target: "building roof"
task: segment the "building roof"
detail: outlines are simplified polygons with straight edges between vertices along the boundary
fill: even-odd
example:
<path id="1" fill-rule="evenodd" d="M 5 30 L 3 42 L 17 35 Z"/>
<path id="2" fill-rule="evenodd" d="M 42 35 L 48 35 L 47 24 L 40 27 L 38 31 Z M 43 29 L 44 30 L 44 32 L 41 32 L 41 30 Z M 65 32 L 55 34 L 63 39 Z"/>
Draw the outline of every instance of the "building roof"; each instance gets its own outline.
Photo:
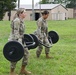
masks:
<path id="1" fill-rule="evenodd" d="M 52 9 L 60 5 L 61 4 L 36 4 L 35 6 L 34 4 L 34 9 L 41 9 L 39 8 L 44 9 Z M 32 9 L 32 5 L 20 5 L 20 8 L 31 9 Z M 17 6 L 16 9 L 18 8 Z M 63 7 L 64 7 L 64 6 L 63 5 Z"/>
<path id="2" fill-rule="evenodd" d="M 35 9 L 40 9 L 41 6 L 41 9 L 52 9 L 58 6 L 60 4 L 40 4 L 42 5 L 39 4 L 37 5 L 35 5 Z"/>

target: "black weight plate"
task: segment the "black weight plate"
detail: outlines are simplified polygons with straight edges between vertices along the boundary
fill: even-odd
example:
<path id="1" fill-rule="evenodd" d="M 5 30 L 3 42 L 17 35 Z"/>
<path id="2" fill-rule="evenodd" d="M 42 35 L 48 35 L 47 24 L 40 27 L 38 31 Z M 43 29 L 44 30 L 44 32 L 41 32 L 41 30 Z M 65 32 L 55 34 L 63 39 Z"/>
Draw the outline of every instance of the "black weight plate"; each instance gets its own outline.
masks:
<path id="1" fill-rule="evenodd" d="M 33 37 L 35 43 L 36 44 L 30 47 L 32 49 L 36 48 L 39 44 L 39 42 L 37 36 L 33 34 L 29 34 Z"/>
<path id="2" fill-rule="evenodd" d="M 3 49 L 3 53 L 5 58 L 10 61 L 13 62 L 19 61 L 23 56 L 24 54 L 24 48 L 23 47 L 19 42 L 15 41 L 11 41 L 7 43 L 6 43 Z"/>
<path id="3" fill-rule="evenodd" d="M 24 42 L 25 42 L 28 47 L 28 50 L 30 50 L 30 46 L 27 45 L 29 45 L 33 44 L 34 40 L 31 35 L 27 34 L 24 34 Z"/>
<path id="4" fill-rule="evenodd" d="M 59 34 L 58 36 L 57 32 L 53 31 L 49 31 L 51 32 L 48 32 L 49 37 L 52 37 L 47 39 L 50 40 L 51 39 L 53 44 L 57 43 L 59 39 Z M 50 41 L 49 40 L 49 42 L 50 42 Z"/>

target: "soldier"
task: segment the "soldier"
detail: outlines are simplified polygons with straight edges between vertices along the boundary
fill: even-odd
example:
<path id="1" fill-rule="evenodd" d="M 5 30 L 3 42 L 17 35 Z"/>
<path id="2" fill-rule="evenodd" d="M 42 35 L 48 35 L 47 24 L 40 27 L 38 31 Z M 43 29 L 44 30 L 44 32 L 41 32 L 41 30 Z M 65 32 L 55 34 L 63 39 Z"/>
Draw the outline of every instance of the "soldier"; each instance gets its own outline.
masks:
<path id="1" fill-rule="evenodd" d="M 19 8 L 17 11 L 17 12 L 14 18 L 11 23 L 11 28 L 12 30 L 10 36 L 8 40 L 10 41 L 14 40 L 17 41 L 23 45 L 22 42 L 22 38 L 24 38 L 24 34 L 25 26 L 23 20 L 26 16 L 26 10 L 23 8 Z M 26 74 L 24 75 L 28 74 L 27 75 L 32 73 L 26 70 L 26 66 L 28 62 L 28 57 L 29 55 L 28 48 L 24 48 L 24 54 L 21 68 L 20 73 L 21 74 Z M 17 62 L 11 62 L 10 69 L 10 75 L 16 75 L 16 73 L 14 71 L 16 67 Z"/>
<path id="2" fill-rule="evenodd" d="M 46 20 L 48 18 L 49 14 L 49 12 L 45 10 L 45 11 L 42 12 L 42 17 L 39 18 L 37 22 L 37 29 L 34 33 L 38 38 L 41 42 L 48 46 L 50 45 L 48 39 L 48 26 Z M 39 46 L 37 48 L 36 54 L 39 59 L 39 57 L 42 51 L 43 47 L 40 43 Z M 49 55 L 50 48 L 45 47 L 45 50 L 46 58 L 51 58 Z"/>

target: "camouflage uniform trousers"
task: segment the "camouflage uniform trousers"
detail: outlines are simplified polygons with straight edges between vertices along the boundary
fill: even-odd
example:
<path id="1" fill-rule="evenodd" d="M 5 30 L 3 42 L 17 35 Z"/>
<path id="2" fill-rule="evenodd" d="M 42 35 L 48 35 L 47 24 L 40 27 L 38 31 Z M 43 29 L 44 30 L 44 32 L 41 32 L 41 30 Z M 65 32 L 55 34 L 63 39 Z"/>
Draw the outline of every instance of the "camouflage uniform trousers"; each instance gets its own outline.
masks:
<path id="1" fill-rule="evenodd" d="M 49 44 L 50 44 L 47 37 L 42 37 L 44 38 L 40 38 L 40 41 L 44 43 L 43 44 L 47 45 L 45 46 L 49 46 Z M 39 44 L 38 48 L 37 46 L 37 51 L 36 52 L 37 56 L 41 56 L 40 55 L 43 49 L 43 45 Z M 45 54 L 49 54 L 50 50 L 50 48 L 45 47 Z"/>
<path id="2" fill-rule="evenodd" d="M 22 65 L 26 66 L 28 64 L 28 60 L 29 56 L 28 48 L 24 48 L 24 55 L 22 61 Z M 13 68 L 15 68 L 17 63 L 18 62 L 11 62 L 11 63 L 10 67 Z M 23 45 L 22 42 L 21 44 Z"/>

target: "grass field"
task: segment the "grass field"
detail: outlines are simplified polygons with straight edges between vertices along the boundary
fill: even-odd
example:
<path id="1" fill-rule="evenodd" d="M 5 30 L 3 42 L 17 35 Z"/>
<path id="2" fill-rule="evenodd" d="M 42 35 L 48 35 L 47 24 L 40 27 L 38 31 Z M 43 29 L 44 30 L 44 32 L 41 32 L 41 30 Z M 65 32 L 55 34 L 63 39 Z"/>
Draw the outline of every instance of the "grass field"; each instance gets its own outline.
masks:
<path id="1" fill-rule="evenodd" d="M 50 56 L 54 57 L 52 58 L 54 59 L 47 59 L 45 58 L 45 54 L 44 49 L 39 59 L 36 58 L 36 53 L 35 55 L 36 49 L 28 51 L 30 52 L 29 62 L 27 67 L 27 71 L 28 70 L 32 72 L 32 75 L 76 75 L 76 20 L 74 19 L 69 19 L 71 20 L 61 21 L 48 21 L 49 32 L 51 30 L 55 30 L 59 35 L 60 38 L 58 42 L 55 44 L 53 46 L 50 50 Z M 8 40 L 9 35 L 10 31 L 10 22 L 8 21 L 0 21 L 0 75 L 7 75 L 9 74 L 10 66 L 10 62 L 5 59 L 3 55 L 3 47 Z M 36 28 L 36 22 L 34 21 L 25 21 L 26 26 L 26 30 L 25 33 L 33 33 Z M 21 60 L 17 63 L 16 72 L 19 73 L 21 65 Z"/>

